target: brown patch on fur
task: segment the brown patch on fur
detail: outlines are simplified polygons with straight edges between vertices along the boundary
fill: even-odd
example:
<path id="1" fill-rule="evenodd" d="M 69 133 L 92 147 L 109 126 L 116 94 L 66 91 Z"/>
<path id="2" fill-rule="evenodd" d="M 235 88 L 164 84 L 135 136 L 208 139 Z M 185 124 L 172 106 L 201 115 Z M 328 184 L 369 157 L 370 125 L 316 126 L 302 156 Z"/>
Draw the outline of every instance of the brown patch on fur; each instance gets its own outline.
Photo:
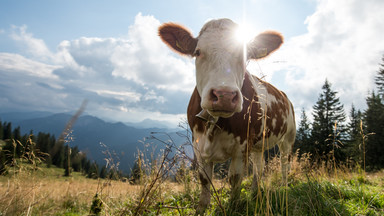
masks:
<path id="1" fill-rule="evenodd" d="M 192 131 L 196 125 L 197 127 L 197 131 L 203 133 L 205 130 L 205 122 L 196 116 L 196 115 L 202 111 L 202 109 L 200 105 L 201 103 L 201 98 L 197 90 L 197 88 L 195 88 L 193 93 L 190 99 L 189 104 L 187 110 L 187 120 Z"/>
<path id="2" fill-rule="evenodd" d="M 192 56 L 194 52 L 197 45 L 197 39 L 193 37 L 189 30 L 188 30 L 184 27 L 178 24 L 172 23 L 165 23 L 159 27 L 158 31 L 162 41 L 175 51 L 181 54 L 188 55 Z"/>
<path id="3" fill-rule="evenodd" d="M 270 84 L 260 80 L 258 81 L 262 82 L 265 87 L 267 91 L 268 95 L 275 97 L 276 101 L 277 102 L 271 102 L 270 107 L 267 108 L 267 127 L 270 131 L 270 132 L 276 136 L 280 134 L 283 134 L 287 132 L 287 122 L 283 122 L 288 120 L 288 116 L 289 112 L 292 107 L 292 105 L 289 101 L 285 93 L 277 89 L 273 86 Z M 273 128 L 273 121 L 275 119 L 275 125 Z M 270 135 L 266 136 L 269 137 Z"/>
<path id="4" fill-rule="evenodd" d="M 262 121 L 266 120 L 262 116 L 261 106 L 259 102 L 259 98 L 254 89 L 251 80 L 250 74 L 246 73 L 241 91 L 245 99 L 243 101 L 243 110 L 239 113 L 235 113 L 231 118 L 219 118 L 216 124 L 218 126 L 213 129 L 212 134 L 208 134 L 210 141 L 212 141 L 214 135 L 218 130 L 222 130 L 234 135 L 234 137 L 240 137 L 240 144 L 247 140 L 251 148 L 257 142 L 263 139 L 262 134 Z M 289 110 L 292 106 L 284 93 L 278 90 L 270 84 L 262 81 L 253 75 L 253 79 L 257 80 L 262 83 L 262 88 L 266 88 L 268 94 L 272 95 L 276 98 L 277 102 L 271 103 L 271 107 L 267 107 L 266 132 L 266 139 L 272 135 L 272 134 L 276 136 L 287 132 L 287 128 L 288 126 L 286 121 L 290 110 Z M 200 105 L 202 99 L 195 88 L 190 100 L 187 113 L 189 125 L 192 129 L 197 125 L 197 131 L 201 133 L 205 133 L 205 122 L 195 116 L 202 110 Z M 277 120 L 273 128 L 273 119 Z M 248 124 L 249 126 L 249 135 L 248 132 Z"/>

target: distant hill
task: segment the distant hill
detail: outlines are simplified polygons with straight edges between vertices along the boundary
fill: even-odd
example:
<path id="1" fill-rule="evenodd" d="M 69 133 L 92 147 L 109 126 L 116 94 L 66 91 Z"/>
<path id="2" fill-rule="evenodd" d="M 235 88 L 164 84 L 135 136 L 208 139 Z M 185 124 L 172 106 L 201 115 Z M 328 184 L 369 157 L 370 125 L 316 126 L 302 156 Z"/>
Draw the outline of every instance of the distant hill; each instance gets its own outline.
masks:
<path id="1" fill-rule="evenodd" d="M 124 123 L 129 126 L 131 126 L 137 128 L 169 128 L 167 122 L 158 121 L 149 119 L 144 119 L 143 121 L 135 123 L 129 122 Z"/>
<path id="2" fill-rule="evenodd" d="M 135 160 L 135 156 L 138 149 L 143 150 L 146 143 L 148 151 L 154 151 L 157 155 L 165 145 L 161 142 L 149 138 L 153 132 L 160 132 L 155 136 L 159 139 L 166 142 L 169 138 L 163 134 L 168 134 L 177 145 L 187 142 L 186 138 L 179 136 L 175 130 L 164 128 L 157 128 L 158 124 L 153 128 L 138 128 L 124 124 L 120 122 L 116 123 L 112 123 L 106 122 L 96 117 L 88 115 L 83 115 L 77 120 L 72 129 L 74 141 L 69 144 L 72 146 L 78 146 L 79 149 L 87 154 L 88 158 L 95 161 L 100 164 L 105 164 L 105 154 L 102 153 L 107 149 L 99 144 L 101 143 L 105 144 L 111 152 L 116 152 L 120 162 L 120 169 L 128 173 Z M 0 113 L 0 120 L 11 122 L 14 128 L 20 126 L 21 134 L 29 134 L 31 130 L 36 134 L 43 132 L 53 134 L 57 139 L 72 116 L 67 113 L 63 113 L 55 114 L 43 112 L 32 112 L 30 113 Z M 192 151 L 190 148 L 188 151 Z M 150 121 L 145 122 L 150 123 Z"/>
<path id="3" fill-rule="evenodd" d="M 29 119 L 31 119 L 45 117 L 52 115 L 54 113 L 49 112 L 39 111 L 34 111 L 30 112 L 14 112 L 0 113 L 0 120 L 4 122 L 6 121 L 9 122 L 14 122 L 14 123 Z"/>

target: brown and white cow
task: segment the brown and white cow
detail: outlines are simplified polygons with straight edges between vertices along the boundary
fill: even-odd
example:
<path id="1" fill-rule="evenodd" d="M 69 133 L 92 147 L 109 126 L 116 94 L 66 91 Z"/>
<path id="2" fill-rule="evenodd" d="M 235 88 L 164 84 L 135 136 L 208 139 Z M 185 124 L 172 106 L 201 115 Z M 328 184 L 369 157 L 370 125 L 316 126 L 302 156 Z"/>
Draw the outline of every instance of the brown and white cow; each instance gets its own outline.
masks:
<path id="1" fill-rule="evenodd" d="M 171 48 L 178 53 L 195 57 L 196 73 L 196 87 L 191 97 L 187 111 L 188 121 L 193 133 L 193 144 L 195 156 L 198 162 L 201 185 L 201 194 L 197 213 L 203 213 L 210 202 L 210 187 L 214 163 L 226 161 L 231 158 L 229 170 L 229 180 L 234 192 L 239 188 L 246 165 L 250 156 L 253 162 L 253 186 L 257 186 L 258 180 L 261 176 L 264 165 L 263 152 L 278 144 L 280 150 L 283 180 L 286 180 L 289 169 L 289 162 L 291 150 L 294 143 L 296 130 L 293 106 L 285 94 L 270 84 L 250 74 L 246 69 L 246 62 L 250 59 L 260 59 L 266 57 L 280 47 L 283 42 L 282 36 L 278 33 L 271 31 L 262 33 L 257 36 L 245 46 L 234 39 L 234 33 L 238 26 L 232 21 L 228 19 L 211 20 L 203 26 L 197 38 L 193 37 L 187 29 L 177 24 L 167 23 L 159 27 L 159 34 L 163 41 Z"/>

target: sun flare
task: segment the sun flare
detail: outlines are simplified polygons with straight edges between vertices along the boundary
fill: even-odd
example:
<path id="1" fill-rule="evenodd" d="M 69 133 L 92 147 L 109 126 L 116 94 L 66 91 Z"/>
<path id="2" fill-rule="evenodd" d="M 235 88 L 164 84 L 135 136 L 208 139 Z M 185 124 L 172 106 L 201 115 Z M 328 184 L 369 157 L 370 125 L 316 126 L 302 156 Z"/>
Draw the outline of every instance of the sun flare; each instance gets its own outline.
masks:
<path id="1" fill-rule="evenodd" d="M 241 43 L 245 43 L 245 44 L 251 40 L 254 35 L 252 33 L 251 29 L 246 25 L 241 25 L 236 29 L 235 33 L 235 37 L 236 41 Z"/>

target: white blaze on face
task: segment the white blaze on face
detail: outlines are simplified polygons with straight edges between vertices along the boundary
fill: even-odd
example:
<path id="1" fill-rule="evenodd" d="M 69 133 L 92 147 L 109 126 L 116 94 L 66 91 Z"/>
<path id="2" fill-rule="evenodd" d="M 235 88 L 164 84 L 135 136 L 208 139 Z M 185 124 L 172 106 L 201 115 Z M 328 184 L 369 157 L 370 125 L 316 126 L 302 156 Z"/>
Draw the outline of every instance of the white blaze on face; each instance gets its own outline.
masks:
<path id="1" fill-rule="evenodd" d="M 202 100 L 201 107 L 207 110 L 214 116 L 227 117 L 231 116 L 236 112 L 240 112 L 242 109 L 242 99 L 241 90 L 245 72 L 245 67 L 243 53 L 243 48 L 242 44 L 236 41 L 234 32 L 237 28 L 236 24 L 229 20 L 223 19 L 225 20 L 214 20 L 206 24 L 201 31 L 198 40 L 197 46 L 195 51 L 196 59 L 196 74 L 197 88 Z M 221 112 L 214 112 L 215 110 L 214 101 L 212 101 L 213 91 L 221 91 L 236 94 L 235 98 L 237 101 L 229 106 L 219 106 L 218 111 L 225 111 L 228 113 L 224 114 Z"/>

